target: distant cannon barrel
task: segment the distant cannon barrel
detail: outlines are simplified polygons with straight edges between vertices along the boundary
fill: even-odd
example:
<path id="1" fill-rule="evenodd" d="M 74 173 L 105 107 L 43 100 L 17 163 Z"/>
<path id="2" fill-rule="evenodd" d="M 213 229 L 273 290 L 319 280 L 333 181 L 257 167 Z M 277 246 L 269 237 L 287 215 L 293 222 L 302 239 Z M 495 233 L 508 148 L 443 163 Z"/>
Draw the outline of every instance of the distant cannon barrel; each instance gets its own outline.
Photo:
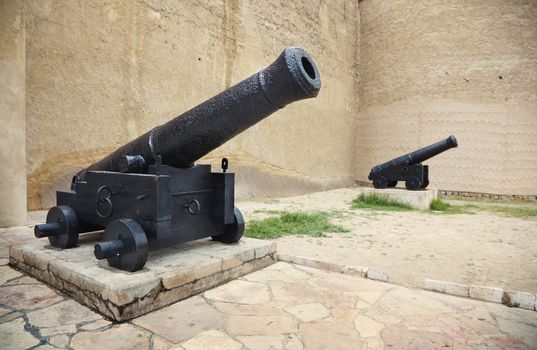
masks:
<path id="1" fill-rule="evenodd" d="M 373 167 L 371 171 L 372 174 L 381 172 L 389 168 L 416 164 L 420 163 L 441 153 L 451 148 L 455 148 L 458 145 L 456 137 L 452 135 L 447 138 L 443 140 L 427 146 L 415 151 L 393 159 L 389 161 Z"/>
<path id="2" fill-rule="evenodd" d="M 297 47 L 287 47 L 279 57 L 269 66 L 239 83 L 164 124 L 156 127 L 90 166 L 78 175 L 83 177 L 87 170 L 96 170 L 122 172 L 146 172 L 148 166 L 160 161 L 166 165 L 182 168 L 189 167 L 197 160 L 235 136 L 286 105 L 299 100 L 317 96 L 321 85 L 319 73 L 314 61 L 306 51 Z"/>

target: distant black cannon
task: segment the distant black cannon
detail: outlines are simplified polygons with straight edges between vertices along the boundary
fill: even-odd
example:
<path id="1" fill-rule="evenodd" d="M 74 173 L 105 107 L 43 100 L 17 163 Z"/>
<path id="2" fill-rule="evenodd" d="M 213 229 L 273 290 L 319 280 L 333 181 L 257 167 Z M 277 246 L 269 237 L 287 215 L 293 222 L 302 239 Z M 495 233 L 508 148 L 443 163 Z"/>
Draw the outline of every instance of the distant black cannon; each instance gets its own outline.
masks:
<path id="1" fill-rule="evenodd" d="M 373 183 L 374 187 L 379 189 L 391 187 L 395 187 L 398 181 L 405 181 L 405 187 L 409 190 L 415 190 L 424 189 L 429 185 L 428 172 L 428 166 L 420 163 L 458 145 L 455 136 L 450 136 L 443 140 L 402 156 L 398 157 L 387 162 L 373 167 L 368 177 Z"/>
<path id="2" fill-rule="evenodd" d="M 234 174 L 226 172 L 228 161 L 222 158 L 222 173 L 211 172 L 211 165 L 194 165 L 195 161 L 287 104 L 303 99 L 316 97 L 321 85 L 319 73 L 312 58 L 302 48 L 288 47 L 271 65 L 241 82 L 166 123 L 151 130 L 80 172 L 73 179 L 70 192 L 57 191 L 57 206 L 49 210 L 46 224 L 35 225 L 35 237 L 48 237 L 53 247 L 68 248 L 77 245 L 79 233 L 105 229 L 102 241 L 96 244 L 94 253 L 97 259 L 107 259 L 110 265 L 123 270 L 134 271 L 141 269 L 147 261 L 147 251 L 210 236 L 223 243 L 235 243 L 241 238 L 244 230 L 244 221 L 240 212 L 234 205 Z"/>

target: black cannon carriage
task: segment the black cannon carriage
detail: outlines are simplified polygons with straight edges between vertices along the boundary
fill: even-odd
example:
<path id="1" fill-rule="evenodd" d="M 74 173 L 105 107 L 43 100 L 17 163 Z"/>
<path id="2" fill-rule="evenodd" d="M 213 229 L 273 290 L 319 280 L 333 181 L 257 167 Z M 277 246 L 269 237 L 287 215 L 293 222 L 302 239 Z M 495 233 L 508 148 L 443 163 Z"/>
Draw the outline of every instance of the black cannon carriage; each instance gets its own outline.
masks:
<path id="1" fill-rule="evenodd" d="M 243 235 L 244 221 L 240 211 L 234 205 L 234 174 L 226 171 L 228 167 L 227 158 L 222 159 L 222 172 L 212 172 L 209 164 L 194 165 L 194 162 L 246 129 L 288 104 L 303 99 L 316 97 L 321 85 L 319 73 L 312 58 L 302 48 L 288 47 L 271 65 L 241 82 L 166 123 L 151 130 L 80 172 L 73 178 L 70 191 L 57 191 L 57 205 L 49 210 L 45 224 L 36 225 L 34 231 L 36 238 L 47 237 L 52 246 L 64 249 L 76 246 L 80 233 L 105 229 L 102 241 L 96 244 L 94 252 L 97 259 L 107 259 L 110 266 L 129 271 L 141 270 L 147 259 L 148 251 L 207 237 L 225 243 L 236 243 Z"/>
<path id="2" fill-rule="evenodd" d="M 395 187 L 399 181 L 405 181 L 405 187 L 409 190 L 417 190 L 424 189 L 429 185 L 428 166 L 420 163 L 435 156 L 451 148 L 457 147 L 458 144 L 455 136 L 452 135 L 445 139 L 415 151 L 393 159 L 389 161 L 373 167 L 370 172 L 368 178 L 373 181 L 373 186 L 379 189 Z"/>

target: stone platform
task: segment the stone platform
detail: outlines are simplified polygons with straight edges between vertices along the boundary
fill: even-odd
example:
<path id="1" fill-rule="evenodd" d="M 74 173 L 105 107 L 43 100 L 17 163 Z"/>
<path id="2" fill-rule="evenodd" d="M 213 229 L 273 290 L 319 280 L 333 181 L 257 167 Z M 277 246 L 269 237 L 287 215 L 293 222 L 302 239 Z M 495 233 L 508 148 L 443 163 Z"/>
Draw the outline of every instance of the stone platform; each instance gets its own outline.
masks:
<path id="1" fill-rule="evenodd" d="M 362 187 L 358 189 L 365 194 L 376 193 L 382 196 L 385 196 L 391 199 L 407 204 L 416 209 L 421 210 L 428 210 L 432 201 L 438 198 L 438 189 L 429 189 L 414 191 L 410 191 L 405 189 L 399 188 L 377 189 L 369 187 Z"/>
<path id="2" fill-rule="evenodd" d="M 93 254 L 93 244 L 100 239 L 101 232 L 81 235 L 78 247 L 66 250 L 60 250 L 52 247 L 46 239 L 10 247 L 9 260 L 11 265 L 52 286 L 67 294 L 79 302 L 116 321 L 124 321 L 134 318 L 196 294 L 271 264 L 275 261 L 276 243 L 246 238 L 236 244 L 228 245 L 205 239 L 187 243 L 149 253 L 148 261 L 142 270 L 131 273 L 109 267 L 106 261 L 97 261 Z"/>

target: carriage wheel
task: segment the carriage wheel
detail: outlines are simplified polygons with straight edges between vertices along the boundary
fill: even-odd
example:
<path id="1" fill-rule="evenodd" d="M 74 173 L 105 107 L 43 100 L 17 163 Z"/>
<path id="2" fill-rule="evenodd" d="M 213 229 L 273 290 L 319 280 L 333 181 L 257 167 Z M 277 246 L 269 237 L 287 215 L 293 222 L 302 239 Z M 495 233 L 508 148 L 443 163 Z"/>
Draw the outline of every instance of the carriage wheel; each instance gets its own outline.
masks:
<path id="1" fill-rule="evenodd" d="M 54 247 L 65 249 L 73 247 L 78 243 L 79 231 L 79 223 L 75 212 L 70 206 L 60 206 L 52 207 L 47 214 L 46 224 L 39 224 L 34 227 L 34 234 L 36 238 L 48 237 L 50 244 Z"/>
<path id="2" fill-rule="evenodd" d="M 416 177 L 409 177 L 405 182 L 405 187 L 409 190 L 419 190 L 421 187 L 421 181 Z"/>
<path id="3" fill-rule="evenodd" d="M 229 244 L 238 242 L 241 238 L 244 232 L 245 225 L 244 224 L 244 220 L 242 215 L 240 211 L 237 207 L 234 207 L 234 222 L 225 226 L 223 234 L 212 236 L 212 239 L 220 242 Z"/>
<path id="4" fill-rule="evenodd" d="M 382 176 L 378 176 L 380 177 L 376 177 L 373 181 L 373 186 L 378 189 L 383 189 L 388 187 L 388 183 L 386 177 Z"/>
<path id="5" fill-rule="evenodd" d="M 146 235 L 142 227 L 134 219 L 118 219 L 108 224 L 105 231 L 102 242 L 95 244 L 94 249 L 95 257 L 100 260 L 107 259 L 110 266 L 117 268 L 121 270 L 133 272 L 142 269 L 147 260 L 148 252 L 148 243 Z"/>

